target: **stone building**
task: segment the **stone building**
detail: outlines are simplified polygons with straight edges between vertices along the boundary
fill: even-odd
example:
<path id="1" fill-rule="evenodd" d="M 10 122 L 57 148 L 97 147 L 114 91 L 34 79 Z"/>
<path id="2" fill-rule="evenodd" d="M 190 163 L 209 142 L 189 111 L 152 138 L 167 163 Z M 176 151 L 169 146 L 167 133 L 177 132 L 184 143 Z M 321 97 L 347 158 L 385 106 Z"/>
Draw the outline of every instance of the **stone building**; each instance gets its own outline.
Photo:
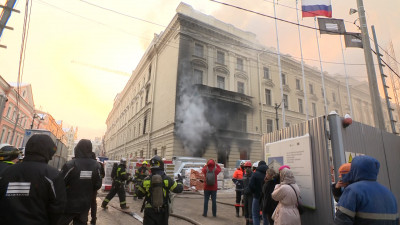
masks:
<path id="1" fill-rule="evenodd" d="M 233 167 L 238 159 L 260 160 L 262 156 L 261 137 L 263 133 L 270 132 L 277 127 L 276 112 L 278 112 L 279 128 L 302 122 L 306 119 L 306 106 L 311 117 L 325 115 L 323 94 L 319 69 L 305 66 L 307 106 L 305 102 L 300 62 L 287 55 L 281 57 L 282 71 L 282 95 L 280 85 L 277 56 L 274 50 L 261 45 L 257 40 L 255 34 L 241 30 L 223 22 L 194 10 L 188 5 L 181 3 L 177 9 L 177 13 L 165 30 L 154 38 L 123 90 L 115 98 L 113 107 L 106 120 L 107 128 L 104 138 L 106 155 L 112 159 L 140 157 L 149 158 L 156 154 L 170 160 L 173 156 L 197 156 L 216 159 L 227 167 Z M 353 119 L 368 124 L 373 124 L 372 111 L 367 84 L 351 80 L 351 104 L 348 100 L 345 82 L 340 76 L 325 74 L 325 82 L 328 113 L 334 110 L 343 115 L 350 112 L 350 104 L 353 106 Z M 275 111 L 275 105 L 285 101 L 285 123 L 282 122 L 281 109 Z"/>

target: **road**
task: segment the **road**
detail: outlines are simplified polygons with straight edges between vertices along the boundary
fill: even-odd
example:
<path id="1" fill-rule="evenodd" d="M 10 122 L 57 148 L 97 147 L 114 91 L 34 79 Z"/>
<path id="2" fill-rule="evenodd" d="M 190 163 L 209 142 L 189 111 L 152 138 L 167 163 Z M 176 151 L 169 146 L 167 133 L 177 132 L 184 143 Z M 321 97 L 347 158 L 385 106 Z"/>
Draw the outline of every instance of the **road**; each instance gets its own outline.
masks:
<path id="1" fill-rule="evenodd" d="M 211 211 L 211 199 L 209 203 L 208 217 L 202 217 L 204 197 L 201 192 L 197 193 L 185 193 L 176 195 L 173 201 L 173 213 L 182 216 L 187 217 L 201 224 L 227 224 L 238 225 L 245 224 L 245 220 L 243 216 L 239 217 L 239 218 L 235 216 L 235 209 L 233 205 L 235 201 L 235 194 L 234 190 L 221 190 L 217 192 L 217 204 L 217 217 L 213 217 Z M 132 216 L 120 211 L 118 196 L 115 196 L 111 201 L 107 210 L 105 210 L 100 207 L 102 199 L 106 196 L 106 193 L 99 193 L 97 201 L 98 205 L 98 210 L 97 217 L 98 215 L 97 225 L 138 225 L 143 224 L 134 218 Z M 143 213 L 140 213 L 140 209 L 142 204 L 142 200 L 138 200 L 134 201 L 132 196 L 128 196 L 126 200 L 129 207 L 128 212 L 134 212 L 143 218 Z M 170 215 L 169 224 L 174 225 L 188 225 L 192 223 Z"/>

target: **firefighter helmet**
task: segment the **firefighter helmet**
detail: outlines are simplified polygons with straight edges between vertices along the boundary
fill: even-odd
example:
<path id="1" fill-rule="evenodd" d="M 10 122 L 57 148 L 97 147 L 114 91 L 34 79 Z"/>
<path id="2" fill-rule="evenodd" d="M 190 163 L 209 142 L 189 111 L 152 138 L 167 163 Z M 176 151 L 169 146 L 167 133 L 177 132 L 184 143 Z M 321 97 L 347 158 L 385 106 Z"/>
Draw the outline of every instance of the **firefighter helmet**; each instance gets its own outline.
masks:
<path id="1" fill-rule="evenodd" d="M 121 164 L 127 165 L 126 164 L 127 161 L 126 158 L 121 158 L 120 163 Z"/>
<path id="2" fill-rule="evenodd" d="M 157 155 L 155 155 L 150 161 L 150 165 L 152 169 L 162 169 L 163 171 L 164 167 L 164 163 L 161 157 Z"/>
<path id="3" fill-rule="evenodd" d="M 252 165 L 250 161 L 246 161 L 248 162 L 245 162 L 244 167 L 252 167 Z"/>
<path id="4" fill-rule="evenodd" d="M 1 144 L 0 147 L 0 161 L 10 161 L 15 159 L 19 156 L 20 152 L 21 151 L 17 148 L 8 144 Z"/>
<path id="5" fill-rule="evenodd" d="M 146 165 L 147 167 L 148 163 L 147 161 L 143 161 L 142 164 L 142 165 Z"/>

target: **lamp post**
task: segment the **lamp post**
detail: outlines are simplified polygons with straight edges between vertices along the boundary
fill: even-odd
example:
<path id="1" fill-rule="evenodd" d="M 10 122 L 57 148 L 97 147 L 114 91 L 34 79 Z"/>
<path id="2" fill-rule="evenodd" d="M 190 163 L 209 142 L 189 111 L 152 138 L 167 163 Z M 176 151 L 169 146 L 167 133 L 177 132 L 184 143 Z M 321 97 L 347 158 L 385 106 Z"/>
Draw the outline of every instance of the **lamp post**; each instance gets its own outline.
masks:
<path id="1" fill-rule="evenodd" d="M 32 120 L 32 122 L 30 128 L 31 129 L 33 129 L 34 122 L 35 118 L 40 118 L 40 120 L 44 120 L 44 119 L 35 113 L 34 114 Z"/>

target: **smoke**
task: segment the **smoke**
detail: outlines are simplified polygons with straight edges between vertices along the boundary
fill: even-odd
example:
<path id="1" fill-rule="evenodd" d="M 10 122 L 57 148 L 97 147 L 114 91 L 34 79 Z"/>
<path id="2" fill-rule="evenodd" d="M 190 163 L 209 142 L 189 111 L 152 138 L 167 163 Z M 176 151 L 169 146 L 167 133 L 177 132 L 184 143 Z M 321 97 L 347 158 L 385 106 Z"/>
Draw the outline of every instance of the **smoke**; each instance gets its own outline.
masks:
<path id="1" fill-rule="evenodd" d="M 192 79 L 188 76 L 181 76 L 180 82 L 179 103 L 177 109 L 177 135 L 181 140 L 183 144 L 186 151 L 190 151 L 191 155 L 196 156 L 202 156 L 204 150 L 207 146 L 209 141 L 212 134 L 215 130 L 213 126 L 209 123 L 206 117 L 206 113 L 208 108 L 198 91 L 198 90 L 192 83 Z"/>

